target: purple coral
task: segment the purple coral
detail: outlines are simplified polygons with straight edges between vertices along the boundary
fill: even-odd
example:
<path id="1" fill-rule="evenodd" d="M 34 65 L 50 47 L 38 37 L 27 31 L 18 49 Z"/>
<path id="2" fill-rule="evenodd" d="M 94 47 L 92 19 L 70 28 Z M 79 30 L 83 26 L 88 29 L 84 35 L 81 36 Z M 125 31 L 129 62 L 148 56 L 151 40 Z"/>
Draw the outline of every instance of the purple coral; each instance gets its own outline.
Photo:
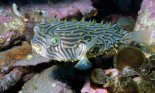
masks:
<path id="1" fill-rule="evenodd" d="M 87 81 L 84 85 L 82 89 L 81 88 L 81 93 L 109 93 L 106 89 L 102 88 L 96 88 L 96 89 L 91 86 L 89 81 Z"/>
<path id="2" fill-rule="evenodd" d="M 144 43 L 150 45 L 155 43 L 155 37 L 154 39 L 155 29 L 155 24 L 154 26 L 155 22 L 154 23 L 155 19 L 155 10 L 154 12 L 155 6 L 155 1 L 153 0 L 143 0 L 140 11 L 139 12 L 138 18 L 136 23 L 134 31 L 141 31 L 141 33 L 137 32 L 137 34 L 133 35 L 134 41 L 141 42 L 139 43 Z"/>

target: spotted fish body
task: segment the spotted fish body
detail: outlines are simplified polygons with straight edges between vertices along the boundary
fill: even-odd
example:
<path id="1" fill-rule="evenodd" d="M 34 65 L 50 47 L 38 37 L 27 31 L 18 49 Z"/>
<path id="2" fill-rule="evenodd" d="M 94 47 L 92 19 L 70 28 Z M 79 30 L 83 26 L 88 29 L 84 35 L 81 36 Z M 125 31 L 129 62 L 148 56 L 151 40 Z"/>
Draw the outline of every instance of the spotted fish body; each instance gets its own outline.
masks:
<path id="1" fill-rule="evenodd" d="M 35 25 L 34 30 L 35 34 L 31 42 L 33 50 L 42 56 L 52 60 L 65 61 L 73 61 L 79 60 L 79 62 L 74 66 L 80 69 L 86 69 L 91 67 L 91 63 L 88 61 L 87 56 L 87 55 L 92 54 L 97 48 L 97 54 L 103 54 L 104 52 L 105 51 L 110 49 L 115 45 L 120 42 L 127 39 L 129 35 L 129 32 L 124 31 L 120 29 L 119 28 L 117 25 L 106 24 L 100 23 L 91 22 L 81 21 L 65 21 L 53 20 L 55 21 L 46 22 Z"/>

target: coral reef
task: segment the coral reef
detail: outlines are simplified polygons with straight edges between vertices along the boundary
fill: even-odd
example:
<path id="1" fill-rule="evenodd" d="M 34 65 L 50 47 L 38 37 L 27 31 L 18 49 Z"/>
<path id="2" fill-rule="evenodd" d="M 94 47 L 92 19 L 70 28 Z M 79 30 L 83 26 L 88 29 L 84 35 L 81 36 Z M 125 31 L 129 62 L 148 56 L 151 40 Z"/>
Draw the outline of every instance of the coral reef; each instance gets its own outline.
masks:
<path id="1" fill-rule="evenodd" d="M 2 93 L 12 87 L 16 85 L 16 84 L 24 75 L 25 74 L 28 72 L 27 69 L 21 68 L 14 68 L 11 72 L 2 77 L 0 77 L 0 92 Z"/>
<path id="2" fill-rule="evenodd" d="M 58 3 L 54 3 L 54 5 L 52 1 L 51 0 L 50 4 L 44 4 L 34 5 L 36 6 L 32 5 L 27 5 L 23 7 L 21 7 L 21 11 L 24 15 L 25 14 L 31 11 L 34 12 L 40 11 L 46 13 L 46 14 L 49 18 L 54 17 L 59 18 L 57 19 L 76 18 L 82 16 L 86 18 L 90 17 L 95 15 L 97 11 L 92 5 L 92 2 L 89 0 L 78 0 L 74 1 L 64 1 L 63 3 L 58 1 Z"/>
<path id="3" fill-rule="evenodd" d="M 139 91 L 136 83 L 131 77 L 125 77 L 119 74 L 119 71 L 116 69 L 110 69 L 103 71 L 101 68 L 100 71 L 99 69 L 97 73 L 96 71 L 97 74 L 104 73 L 105 73 L 104 77 L 96 76 L 94 79 L 94 77 L 92 78 L 91 76 L 91 78 L 94 83 L 101 84 L 101 80 L 100 82 L 101 78 L 103 83 L 103 81 L 105 82 L 102 84 L 103 86 L 108 92 L 113 93 L 141 93 L 137 91 Z M 94 72 L 90 73 L 93 74 L 94 74 Z M 100 79 L 100 80 L 98 79 L 99 77 Z M 97 80 L 98 82 L 95 81 Z M 97 70 L 96 68 L 95 70 Z M 106 76 L 106 80 L 105 78 Z"/>
<path id="4" fill-rule="evenodd" d="M 107 82 L 108 78 L 104 73 L 102 69 L 101 68 L 98 68 L 94 69 L 91 73 L 91 78 L 94 83 L 98 84 L 102 84 L 103 85 Z"/>
<path id="5" fill-rule="evenodd" d="M 89 81 L 85 82 L 85 83 L 82 89 L 81 88 L 81 93 L 109 93 L 106 89 L 102 88 L 93 88 L 90 83 L 90 81 Z"/>
<path id="6" fill-rule="evenodd" d="M 24 24 L 21 19 L 17 18 L 15 18 L 11 20 L 7 23 L 0 24 L 0 28 L 1 26 L 0 31 L 0 39 L 1 37 L 0 42 L 0 50 L 1 50 L 6 47 L 7 47 L 11 44 L 15 44 L 20 41 L 13 42 L 15 41 L 15 40 L 22 37 L 24 33 Z"/>
<path id="7" fill-rule="evenodd" d="M 154 0 L 128 0 L 124 1 L 122 0 L 0 0 L 0 67 L 0 92 L 5 93 L 58 93 L 131 93 L 155 93 L 155 54 L 154 23 Z M 139 13 L 138 12 L 141 1 L 142 3 Z M 74 66 L 80 68 L 80 70 L 74 68 Z M 85 69 L 92 66 L 92 68 L 88 70 Z M 75 65 L 76 60 L 80 61 Z M 71 18 L 77 18 L 72 20 L 70 20 Z M 90 65 L 89 59 L 92 63 Z M 57 62 L 59 61 L 65 61 L 63 62 Z M 136 23 L 136 18 L 138 19 Z M 101 20 L 105 19 L 105 21 Z M 85 70 L 87 71 L 80 71 Z"/>
<path id="8" fill-rule="evenodd" d="M 136 34 L 135 34 L 132 36 L 137 38 L 134 38 L 134 40 L 135 41 L 147 44 L 149 45 L 154 44 L 154 13 L 153 8 L 154 10 L 154 4 L 155 4 L 153 0 L 143 0 L 143 2 L 141 6 L 141 8 L 139 12 L 138 18 L 136 23 L 134 31 L 141 31 L 146 33 L 144 34 L 140 34 L 142 35 Z"/>
<path id="9" fill-rule="evenodd" d="M 26 56 L 32 52 L 31 49 L 30 45 L 26 42 L 22 42 L 24 43 L 20 46 L 13 47 L 12 49 L 5 51 L 0 53 L 0 76 L 1 74 L 0 83 L 0 92 L 3 92 L 7 90 L 16 84 L 28 71 L 26 68 L 20 68 L 22 67 L 16 68 L 12 68 L 12 64 L 17 60 L 20 60 L 26 57 L 28 57 Z"/>
<path id="10" fill-rule="evenodd" d="M 103 85 L 103 87 L 110 89 L 109 91 L 113 93 L 145 93 L 143 92 L 149 93 L 153 93 L 155 89 L 154 82 L 154 71 L 155 70 L 151 69 L 155 67 L 151 66 L 152 63 L 150 62 L 153 62 L 153 56 L 149 57 L 151 58 L 146 58 L 144 54 L 140 49 L 133 47 L 126 47 L 117 52 L 119 53 L 118 54 L 115 59 L 115 66 L 116 70 L 106 70 L 104 71 L 100 68 L 92 70 L 91 77 L 92 82 L 98 84 Z M 136 59 L 135 57 L 136 55 Z M 133 64 L 132 62 L 133 60 Z"/>
<path id="11" fill-rule="evenodd" d="M 138 89 L 135 82 L 131 79 L 130 78 L 126 78 L 115 76 L 112 78 L 111 79 L 108 83 L 103 86 L 106 87 L 110 87 L 109 91 L 111 92 L 109 93 L 141 93 L 137 91 L 139 90 Z"/>
<path id="12" fill-rule="evenodd" d="M 14 47 L 11 49 L 0 53 L 0 72 L 3 73 L 8 72 L 8 69 L 9 71 L 12 67 L 12 65 L 15 61 L 23 59 L 27 57 L 27 55 L 32 53 L 30 45 L 26 42 L 23 42 L 21 46 L 18 46 Z"/>
<path id="13" fill-rule="evenodd" d="M 148 58 L 149 62 L 150 68 L 155 68 L 155 55 L 152 55 Z"/>
<path id="14" fill-rule="evenodd" d="M 139 77 L 135 78 L 134 77 L 134 81 L 138 84 L 137 85 L 139 92 L 140 93 L 154 93 L 155 91 L 155 87 L 152 82 L 153 81 L 149 81 Z"/>

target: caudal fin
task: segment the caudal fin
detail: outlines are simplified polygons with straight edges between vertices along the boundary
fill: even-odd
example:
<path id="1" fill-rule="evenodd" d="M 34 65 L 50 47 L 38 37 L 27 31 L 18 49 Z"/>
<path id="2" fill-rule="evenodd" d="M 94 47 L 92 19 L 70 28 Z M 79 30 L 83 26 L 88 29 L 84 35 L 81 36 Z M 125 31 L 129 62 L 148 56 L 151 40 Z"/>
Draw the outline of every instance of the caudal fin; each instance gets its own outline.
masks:
<path id="1" fill-rule="evenodd" d="M 130 37 L 132 41 L 137 41 L 135 42 L 143 43 L 149 45 L 155 45 L 155 32 L 153 31 L 135 31 L 137 32 L 132 32 Z"/>

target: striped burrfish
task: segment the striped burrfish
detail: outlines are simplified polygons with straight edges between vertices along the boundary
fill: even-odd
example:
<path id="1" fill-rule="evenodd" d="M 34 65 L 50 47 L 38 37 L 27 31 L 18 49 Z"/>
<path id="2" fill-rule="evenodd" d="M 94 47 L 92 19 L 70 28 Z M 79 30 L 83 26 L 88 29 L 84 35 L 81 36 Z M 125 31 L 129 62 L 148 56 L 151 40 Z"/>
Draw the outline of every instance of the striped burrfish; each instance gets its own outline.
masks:
<path id="1" fill-rule="evenodd" d="M 48 60 L 54 60 L 66 62 L 78 62 L 75 66 L 77 69 L 84 70 L 91 68 L 92 65 L 88 58 L 96 55 L 104 54 L 104 52 L 112 48 L 119 43 L 123 43 L 130 39 L 131 32 L 123 31 L 125 30 L 120 29 L 120 27 L 115 24 L 108 24 L 110 23 L 103 24 L 103 22 L 99 23 L 97 23 L 94 21 L 78 21 L 72 20 L 74 21 L 67 21 L 53 20 L 51 21 L 46 21 L 36 24 L 33 29 L 34 31 L 34 35 L 32 40 L 31 41 L 31 45 L 34 52 L 38 54 L 40 58 L 44 58 Z M 44 60 L 40 61 L 36 60 L 35 61 L 33 57 L 26 60 L 20 61 L 19 61 L 14 65 L 19 66 L 30 65 L 34 65 L 45 62 Z"/>

